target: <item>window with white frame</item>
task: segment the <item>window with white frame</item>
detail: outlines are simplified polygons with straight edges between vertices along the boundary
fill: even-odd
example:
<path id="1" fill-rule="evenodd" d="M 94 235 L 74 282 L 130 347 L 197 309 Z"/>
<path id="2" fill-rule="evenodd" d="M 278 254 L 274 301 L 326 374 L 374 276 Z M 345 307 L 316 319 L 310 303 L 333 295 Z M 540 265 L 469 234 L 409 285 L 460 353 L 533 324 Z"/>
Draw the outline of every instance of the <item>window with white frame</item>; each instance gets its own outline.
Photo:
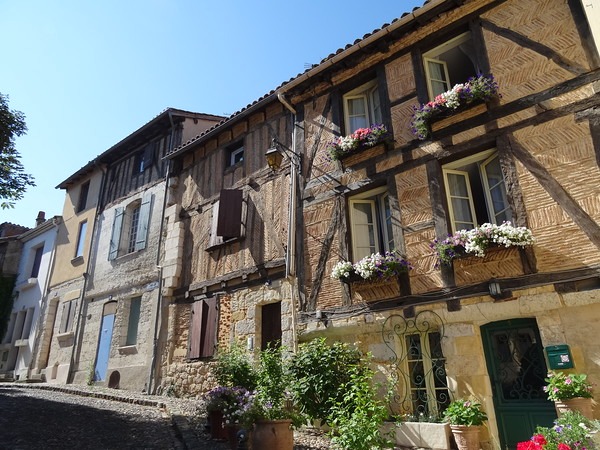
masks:
<path id="1" fill-rule="evenodd" d="M 509 206 L 506 187 L 498 154 L 494 149 L 446 164 L 442 168 L 452 231 L 464 229 L 468 230 L 484 223 L 500 224 L 505 221 L 512 221 L 512 212 Z"/>
<path id="2" fill-rule="evenodd" d="M 59 327 L 59 333 L 67 333 L 72 331 L 75 313 L 76 305 L 76 300 L 70 300 L 62 303 L 61 308 L 61 319 Z"/>
<path id="3" fill-rule="evenodd" d="M 37 278 L 39 274 L 40 267 L 44 249 L 44 244 L 43 244 L 33 249 L 32 250 L 33 256 L 31 262 L 31 269 L 30 278 Z"/>
<path id="4" fill-rule="evenodd" d="M 151 192 L 145 192 L 141 200 L 132 201 L 127 207 L 119 207 L 115 208 L 115 214 L 113 220 L 113 225 L 109 253 L 109 261 L 120 256 L 144 249 L 146 244 L 150 219 L 152 196 Z"/>
<path id="5" fill-rule="evenodd" d="M 394 248 L 394 241 L 392 229 L 392 214 L 390 203 L 389 195 L 386 187 L 381 187 L 349 198 L 349 212 L 351 228 L 352 255 L 355 262 L 376 252 L 392 251 Z"/>
<path id="6" fill-rule="evenodd" d="M 474 58 L 475 53 L 470 32 L 466 32 L 449 40 L 443 44 L 423 53 L 423 61 L 429 97 L 431 101 L 438 95 L 451 89 L 454 85 L 465 82 L 471 77 L 477 75 L 478 67 Z"/>
<path id="7" fill-rule="evenodd" d="M 410 383 L 410 400 L 413 414 L 418 417 L 421 413 L 426 418 L 430 416 L 438 417 L 448 405 L 450 401 L 445 365 L 446 359 L 443 354 L 441 344 L 441 334 L 435 330 L 425 333 L 412 333 L 404 336 L 404 343 L 407 357 L 406 361 Z"/>
<path id="8" fill-rule="evenodd" d="M 75 258 L 83 256 L 84 250 L 85 240 L 87 228 L 87 221 L 84 221 L 79 224 L 79 226 L 77 245 L 75 254 Z"/>
<path id="9" fill-rule="evenodd" d="M 227 157 L 226 166 L 229 167 L 233 166 L 244 161 L 244 147 L 242 143 L 235 144 L 237 145 L 232 146 L 227 149 Z"/>
<path id="10" fill-rule="evenodd" d="M 365 128 L 374 124 L 378 124 L 382 123 L 382 109 L 377 82 L 374 80 L 348 92 L 343 97 L 343 101 L 345 125 L 345 134 L 348 135 L 360 128 Z"/>
<path id="11" fill-rule="evenodd" d="M 141 303 L 141 296 L 138 296 L 131 299 L 129 303 L 128 325 L 127 329 L 126 340 L 125 345 L 137 345 L 138 326 L 140 317 Z"/>

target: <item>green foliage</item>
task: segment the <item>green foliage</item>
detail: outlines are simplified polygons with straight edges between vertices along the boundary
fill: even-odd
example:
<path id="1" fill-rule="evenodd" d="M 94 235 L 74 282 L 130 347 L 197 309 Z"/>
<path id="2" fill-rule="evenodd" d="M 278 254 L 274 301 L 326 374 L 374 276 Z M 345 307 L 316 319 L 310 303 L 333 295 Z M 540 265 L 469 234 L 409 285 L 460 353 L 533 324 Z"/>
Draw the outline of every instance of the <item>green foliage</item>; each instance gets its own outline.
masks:
<path id="1" fill-rule="evenodd" d="M 290 370 L 292 377 L 291 387 L 296 403 L 300 408 L 310 419 L 326 421 L 331 415 L 332 408 L 343 401 L 345 394 L 343 387 L 351 381 L 351 368 L 358 365 L 361 359 L 360 352 L 344 343 L 336 342 L 329 346 L 322 337 L 300 345 L 298 351 L 292 358 L 290 365 Z"/>
<path id="2" fill-rule="evenodd" d="M 545 380 L 548 384 L 544 387 L 544 391 L 547 392 L 549 400 L 554 401 L 566 400 L 579 397 L 586 398 L 592 398 L 592 386 L 587 380 L 587 375 L 583 374 L 566 374 L 562 372 L 557 372 L 551 371 Z"/>
<path id="3" fill-rule="evenodd" d="M 235 345 L 228 349 L 219 351 L 217 358 L 215 370 L 215 374 L 217 381 L 221 386 L 234 387 L 242 387 L 248 390 L 255 390 L 257 382 L 257 374 L 253 366 L 251 359 L 244 349 L 237 345 Z"/>
<path id="4" fill-rule="evenodd" d="M 482 411 L 480 403 L 470 400 L 458 399 L 452 402 L 451 402 L 444 412 L 444 419 L 452 425 L 456 425 L 475 426 L 482 425 L 485 420 L 487 420 L 487 415 Z"/>
<path id="5" fill-rule="evenodd" d="M 374 374 L 364 363 L 348 367 L 348 373 L 351 380 L 340 386 L 343 393 L 343 399 L 335 403 L 331 409 L 328 421 L 333 429 L 330 434 L 333 447 L 344 450 L 368 450 L 386 448 L 393 448 L 393 444 L 381 432 L 381 427 L 388 416 L 388 411 L 384 403 L 377 398 L 377 391 L 371 381 Z"/>
<path id="6" fill-rule="evenodd" d="M 596 420 L 589 420 L 578 412 L 572 411 L 566 411 L 560 418 L 556 420 L 554 427 L 538 427 L 535 433 L 529 441 L 521 442 L 517 444 L 517 450 L 560 450 L 583 449 L 592 450 L 598 447 L 593 437 L 600 431 L 600 422 Z"/>
<path id="7" fill-rule="evenodd" d="M 22 198 L 28 186 L 35 186 L 34 178 L 31 175 L 24 173 L 24 168 L 20 160 L 20 155 L 16 150 L 14 141 L 16 137 L 23 135 L 27 131 L 23 113 L 9 109 L 8 102 L 8 97 L 0 93 L 0 200 L 6 200 L 0 202 L 0 207 L 3 209 L 14 207 L 14 202 Z"/>
<path id="8" fill-rule="evenodd" d="M 0 276 L 0 341 L 2 340 L 7 330 L 8 324 L 12 310 L 14 298 L 12 292 L 15 284 L 16 276 Z"/>

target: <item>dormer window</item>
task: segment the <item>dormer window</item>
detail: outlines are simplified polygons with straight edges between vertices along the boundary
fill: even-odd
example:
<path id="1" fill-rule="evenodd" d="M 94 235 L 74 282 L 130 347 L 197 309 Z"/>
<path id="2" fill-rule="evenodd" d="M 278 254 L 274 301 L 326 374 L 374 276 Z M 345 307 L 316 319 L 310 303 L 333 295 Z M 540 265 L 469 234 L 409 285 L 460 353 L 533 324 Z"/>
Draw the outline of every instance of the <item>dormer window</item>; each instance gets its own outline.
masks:
<path id="1" fill-rule="evenodd" d="M 475 52 L 470 31 L 466 32 L 449 40 L 443 44 L 423 53 L 423 61 L 427 83 L 429 100 L 433 100 L 437 96 L 451 89 L 454 85 L 466 82 L 469 78 L 477 75 L 477 64 L 474 56 Z"/>

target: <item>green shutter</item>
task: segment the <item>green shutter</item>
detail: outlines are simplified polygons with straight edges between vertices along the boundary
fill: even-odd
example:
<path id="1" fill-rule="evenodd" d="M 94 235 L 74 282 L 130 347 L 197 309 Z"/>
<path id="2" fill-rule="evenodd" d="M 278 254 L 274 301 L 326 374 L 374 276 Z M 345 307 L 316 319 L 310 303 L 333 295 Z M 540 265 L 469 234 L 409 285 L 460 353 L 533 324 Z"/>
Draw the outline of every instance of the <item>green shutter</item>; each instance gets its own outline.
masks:
<path id="1" fill-rule="evenodd" d="M 120 207 L 115 208 L 115 213 L 110 244 L 109 255 L 109 260 L 114 260 L 118 255 L 120 240 L 122 224 L 123 224 L 124 208 Z"/>
<path id="2" fill-rule="evenodd" d="M 152 197 L 152 193 L 148 191 L 143 194 L 142 203 L 140 207 L 140 213 L 137 230 L 135 246 L 134 250 L 137 251 L 145 248 L 148 233 L 150 214 L 151 205 Z"/>

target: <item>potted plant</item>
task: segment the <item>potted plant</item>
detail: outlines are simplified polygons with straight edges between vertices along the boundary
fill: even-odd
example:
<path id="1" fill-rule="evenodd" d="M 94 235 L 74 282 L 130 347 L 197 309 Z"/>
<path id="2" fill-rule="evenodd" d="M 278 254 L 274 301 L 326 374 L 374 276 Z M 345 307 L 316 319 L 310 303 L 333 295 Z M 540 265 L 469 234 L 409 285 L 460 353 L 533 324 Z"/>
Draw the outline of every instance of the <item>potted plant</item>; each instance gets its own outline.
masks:
<path id="1" fill-rule="evenodd" d="M 479 450 L 479 437 L 480 427 L 487 419 L 487 415 L 481 408 L 481 404 L 473 400 L 463 399 L 457 399 L 449 404 L 444 413 L 444 418 L 450 425 L 451 430 L 459 450 Z"/>
<path id="2" fill-rule="evenodd" d="M 332 271 L 331 277 L 345 282 L 358 280 L 367 281 L 385 280 L 392 277 L 396 277 L 412 268 L 411 264 L 396 251 L 388 251 L 383 254 L 375 253 L 365 257 L 353 264 L 346 261 L 337 262 Z"/>
<path id="3" fill-rule="evenodd" d="M 599 421 L 593 421 L 574 411 L 568 411 L 556 420 L 553 427 L 538 427 L 535 434 L 527 441 L 517 443 L 517 450 L 560 450 L 583 449 L 592 450 L 598 447 L 597 442 L 594 438 L 600 430 Z"/>
<path id="4" fill-rule="evenodd" d="M 548 395 L 548 399 L 555 402 L 555 406 L 559 417 L 567 411 L 572 410 L 578 411 L 586 417 L 593 418 L 592 405 L 592 386 L 587 379 L 587 375 L 583 374 L 566 374 L 562 372 L 558 372 L 550 371 L 546 380 L 547 384 L 543 389 Z"/>

